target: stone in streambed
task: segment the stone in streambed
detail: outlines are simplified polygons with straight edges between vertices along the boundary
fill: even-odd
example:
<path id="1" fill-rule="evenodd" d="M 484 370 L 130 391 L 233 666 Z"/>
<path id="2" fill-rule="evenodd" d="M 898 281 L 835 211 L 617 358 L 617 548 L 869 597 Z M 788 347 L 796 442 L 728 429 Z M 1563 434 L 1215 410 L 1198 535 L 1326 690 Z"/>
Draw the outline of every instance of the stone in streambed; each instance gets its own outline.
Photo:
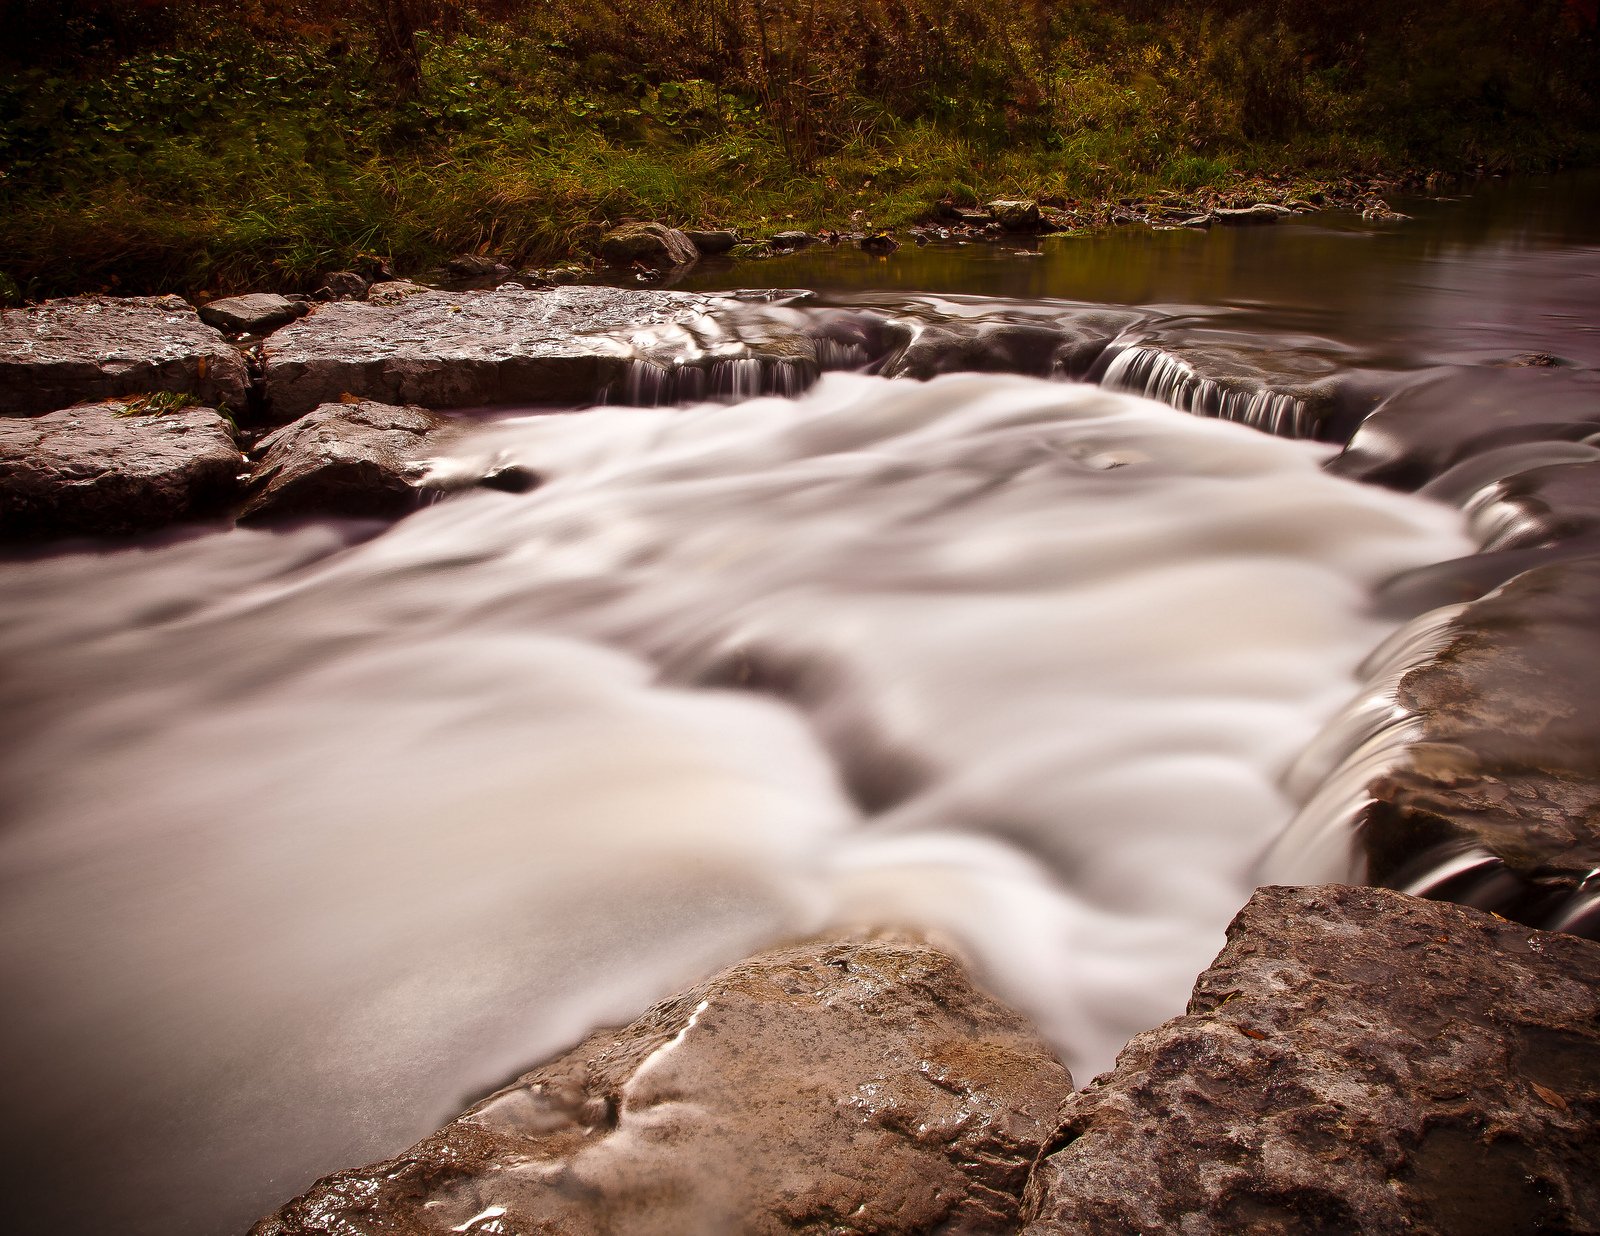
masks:
<path id="1" fill-rule="evenodd" d="M 1444 846 L 1489 854 L 1525 884 L 1526 907 L 1506 906 L 1502 912 L 1540 914 L 1549 896 L 1569 893 L 1600 865 L 1600 560 L 1590 559 L 1543 565 L 1520 575 L 1494 594 L 1472 604 L 1451 623 L 1449 642 L 1430 660 L 1403 676 L 1396 690 L 1396 702 L 1420 719 L 1423 731 L 1400 765 L 1375 779 L 1362 830 L 1371 876 L 1375 882 L 1405 884 L 1418 877 L 1417 861 Z"/>
<path id="2" fill-rule="evenodd" d="M 925 944 L 901 938 L 815 942 L 761 954 L 654 1008 L 624 1030 L 603 1032 L 474 1107 L 444 1129 L 393 1160 L 326 1178 L 251 1230 L 257 1236 L 368 1231 L 411 1235 L 465 1231 L 490 1215 L 501 1231 L 620 1236 L 693 1236 L 726 1231 L 768 1236 L 1012 1231 L 1027 1172 L 1072 1085 L 1067 1073 L 1022 1018 L 975 990 L 955 961 Z"/>
<path id="3" fill-rule="evenodd" d="M 226 332 L 240 334 L 266 334 L 303 316 L 309 311 L 309 304 L 279 295 L 262 293 L 220 299 L 200 307 L 197 314 L 204 323 Z"/>
<path id="4" fill-rule="evenodd" d="M 630 223 L 613 229 L 602 237 L 599 246 L 600 257 L 610 264 L 627 266 L 639 261 L 662 269 L 696 261 L 700 252 L 684 232 L 658 223 Z"/>
<path id="5" fill-rule="evenodd" d="M 249 496 L 240 516 L 241 521 L 310 516 L 389 517 L 403 515 L 418 505 L 419 492 L 413 483 L 418 463 L 427 456 L 448 424 L 444 417 L 421 408 L 364 402 L 327 404 L 269 435 L 261 444 L 262 458 L 251 478 Z"/>
<path id="6" fill-rule="evenodd" d="M 1194 989 L 1187 1015 L 1134 1037 L 1109 1072 L 1063 1105 L 1061 1124 L 1030 1178 L 1025 1204 L 1024 1236 L 1298 1236 L 1303 1233 L 1363 1233 L 1372 1236 L 1504 1236 L 1511 1232 L 1590 1233 L 1600 1210 L 1600 944 L 1534 931 L 1476 911 L 1383 890 L 1334 887 L 1259 889 L 1230 927 L 1228 944 Z"/>
<path id="7" fill-rule="evenodd" d="M 243 463 L 230 423 L 211 408 L 193 408 L 152 415 L 131 414 L 121 401 L 79 407 L 30 418 L 0 419 L 0 538 L 29 539 L 76 535 L 120 535 L 153 530 L 178 521 L 220 514 L 236 495 Z"/>
<path id="8" fill-rule="evenodd" d="M 504 286 L 493 290 L 413 293 L 393 302 L 330 304 L 268 338 L 262 352 L 268 412 L 280 424 L 345 395 L 387 403 L 447 408 L 516 403 L 576 404 L 590 402 L 627 374 L 632 360 L 628 336 L 638 331 L 701 320 L 721 301 L 681 293 L 588 286 L 535 290 Z"/>
<path id="9" fill-rule="evenodd" d="M 1041 223 L 1041 212 L 1037 202 L 1025 199 L 1000 199 L 987 203 L 987 209 L 990 219 L 1006 231 L 1028 231 L 1037 230 Z"/>
<path id="10" fill-rule="evenodd" d="M 734 230 L 724 229 L 691 230 L 684 233 L 701 255 L 714 256 L 726 255 L 740 242 L 738 234 Z"/>
<path id="11" fill-rule="evenodd" d="M 203 405 L 243 409 L 249 379 L 244 358 L 218 331 L 202 322 L 189 304 L 177 296 L 124 298 L 84 296 L 43 302 L 27 308 L 0 310 L 0 415 L 32 415 L 90 402 L 155 392 L 187 393 Z"/>

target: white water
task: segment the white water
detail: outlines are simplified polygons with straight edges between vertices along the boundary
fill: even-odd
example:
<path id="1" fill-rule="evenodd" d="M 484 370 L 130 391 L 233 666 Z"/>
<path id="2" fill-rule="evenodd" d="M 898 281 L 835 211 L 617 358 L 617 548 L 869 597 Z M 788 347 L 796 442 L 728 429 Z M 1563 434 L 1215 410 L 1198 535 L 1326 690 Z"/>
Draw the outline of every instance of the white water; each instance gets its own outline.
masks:
<path id="1" fill-rule="evenodd" d="M 0 968 L 14 1007 L 0 1030 L 12 1083 L 7 1151 L 68 1218 L 76 1206 L 124 1232 L 205 1232 L 239 1226 L 323 1172 L 396 1151 L 506 1076 L 763 944 L 840 923 L 908 924 L 937 932 L 1052 1037 L 1081 1083 L 1106 1066 L 1126 1037 L 1179 1011 L 1274 839 L 1314 787 L 1279 788 L 1296 755 L 1356 694 L 1355 667 L 1394 627 L 1366 612 L 1368 589 L 1391 573 L 1470 551 L 1455 511 L 1323 475 L 1325 451 L 1095 388 L 980 375 L 908 383 L 834 374 L 803 398 L 681 410 L 606 409 L 497 423 L 438 466 L 442 476 L 518 461 L 548 478 L 533 494 L 468 491 L 363 542 L 329 526 L 205 535 L 160 546 L 59 556 L 0 568 L 9 827 L 0 836 Z M 1301 879 L 1343 877 L 1350 849 L 1333 846 Z"/>

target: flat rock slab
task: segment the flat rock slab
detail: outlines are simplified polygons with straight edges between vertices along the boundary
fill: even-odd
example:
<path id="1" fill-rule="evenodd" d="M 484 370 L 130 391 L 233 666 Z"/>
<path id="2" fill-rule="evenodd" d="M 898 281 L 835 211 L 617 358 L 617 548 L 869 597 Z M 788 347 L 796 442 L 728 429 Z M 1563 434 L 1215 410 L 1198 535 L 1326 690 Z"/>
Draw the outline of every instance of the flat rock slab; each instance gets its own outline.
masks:
<path id="1" fill-rule="evenodd" d="M 1522 1233 L 1593 1233 L 1600 1224 L 1600 944 L 1520 927 L 1480 912 L 1382 890 L 1332 887 L 1259 889 L 1231 926 L 1227 945 L 1194 988 L 1188 1014 L 1133 1038 L 1111 1072 L 1066 1101 L 1058 1130 L 1027 1187 L 1025 1233 L 1121 1236 L 1284 1236 L 1314 1233 L 1426 1236 L 1511 1236 Z"/>
<path id="2" fill-rule="evenodd" d="M 120 402 L 85 406 L 25 419 L 0 419 L 0 536 L 13 539 L 84 535 L 117 535 L 151 530 L 177 521 L 219 514 L 237 495 L 243 463 L 230 423 L 212 409 L 191 409 L 159 415 L 128 415 Z"/>
<path id="3" fill-rule="evenodd" d="M 590 402 L 627 376 L 635 352 L 629 336 L 671 324 L 692 324 L 705 318 L 720 303 L 712 298 L 655 290 L 628 290 L 585 286 L 536 291 L 507 287 L 484 291 L 423 292 L 388 303 L 330 303 L 273 335 L 263 347 L 267 400 L 274 419 L 284 422 L 347 395 L 393 404 L 411 404 L 438 409 L 514 403 L 576 404 Z"/>
<path id="4" fill-rule="evenodd" d="M 1362 831 L 1373 881 L 1410 885 L 1419 877 L 1417 858 L 1441 847 L 1468 848 L 1491 857 L 1535 890 L 1562 893 L 1577 887 L 1600 863 L 1600 559 L 1551 563 L 1523 573 L 1497 592 L 1470 605 L 1452 624 L 1450 642 L 1432 658 L 1401 678 L 1396 702 L 1422 720 L 1422 737 L 1408 749 L 1405 763 L 1375 780 Z"/>
<path id="5" fill-rule="evenodd" d="M 482 1231 L 623 1236 L 703 1236 L 714 1231 L 757 1234 L 985 1232 L 1014 1229 L 1026 1174 L 1072 1084 L 1066 1070 L 1020 1017 L 974 989 L 953 959 L 919 942 L 896 938 L 812 943 L 761 954 L 660 1005 L 621 1032 L 603 1032 L 479 1104 L 434 1136 L 393 1160 L 327 1178 L 251 1230 L 257 1236 L 377 1232 L 400 1234 Z"/>
<path id="6" fill-rule="evenodd" d="M 198 311 L 201 321 L 223 331 L 237 333 L 265 334 L 305 315 L 310 309 L 309 303 L 274 294 L 258 293 L 220 299 L 203 306 Z"/>
<path id="7" fill-rule="evenodd" d="M 202 323 L 189 304 L 176 296 L 123 298 L 84 296 L 45 302 L 22 309 L 0 309 L 0 415 L 34 415 L 89 402 L 154 392 L 187 393 L 206 406 L 243 410 L 249 380 L 244 358 L 218 331 Z"/>
<path id="8" fill-rule="evenodd" d="M 269 435 L 258 445 L 262 456 L 251 477 L 249 494 L 240 520 L 311 516 L 390 517 L 404 514 L 419 504 L 419 492 L 414 483 L 416 465 L 434 449 L 449 424 L 443 416 L 423 409 L 367 403 L 325 405 Z"/>

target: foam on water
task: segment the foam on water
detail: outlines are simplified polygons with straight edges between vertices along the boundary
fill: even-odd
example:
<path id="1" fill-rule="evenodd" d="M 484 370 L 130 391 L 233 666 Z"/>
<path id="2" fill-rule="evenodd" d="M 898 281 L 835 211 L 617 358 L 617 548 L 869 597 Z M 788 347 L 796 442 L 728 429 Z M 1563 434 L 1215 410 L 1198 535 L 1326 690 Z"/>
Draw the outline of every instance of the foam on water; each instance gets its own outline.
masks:
<path id="1" fill-rule="evenodd" d="M 981 375 L 905 383 L 831 373 L 808 396 L 678 410 L 610 408 L 488 426 L 435 468 L 443 476 L 521 463 L 547 480 L 528 495 L 472 490 L 391 527 L 238 531 L 4 566 L 2 770 L 14 821 L 0 837 L 0 962 L 13 1008 L 0 1030 L 13 1082 L 7 1150 L 58 1217 L 76 1206 L 127 1233 L 234 1229 L 325 1171 L 397 1150 L 504 1077 L 760 945 L 839 923 L 908 924 L 938 933 L 1052 1037 L 1082 1083 L 1132 1034 L 1178 1012 L 1274 840 L 1320 778 L 1284 782 L 1296 755 L 1358 689 L 1353 670 L 1395 625 L 1368 613 L 1369 589 L 1391 573 L 1468 552 L 1459 514 L 1419 499 L 1356 486 L 1318 470 L 1326 451 L 1091 387 Z M 1296 871 L 1304 879 L 1344 875 L 1348 848 Z M 1361 743 L 1345 731 L 1317 758 L 1333 769 Z"/>

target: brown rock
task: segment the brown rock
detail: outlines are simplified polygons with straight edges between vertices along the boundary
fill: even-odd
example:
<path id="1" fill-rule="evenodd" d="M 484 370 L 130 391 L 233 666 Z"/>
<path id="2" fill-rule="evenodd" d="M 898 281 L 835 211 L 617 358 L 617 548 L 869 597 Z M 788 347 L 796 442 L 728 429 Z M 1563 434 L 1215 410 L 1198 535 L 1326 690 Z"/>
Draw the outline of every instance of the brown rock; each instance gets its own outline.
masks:
<path id="1" fill-rule="evenodd" d="M 237 333 L 266 334 L 304 315 L 309 311 L 309 304 L 279 295 L 260 293 L 226 298 L 214 301 L 200 308 L 199 315 L 202 321 L 223 331 Z"/>
<path id="2" fill-rule="evenodd" d="M 413 483 L 414 465 L 425 456 L 447 422 L 437 414 L 415 407 L 394 407 L 374 402 L 327 404 L 269 435 L 260 444 L 263 454 L 250 482 L 250 496 L 240 516 L 241 520 L 304 516 L 388 517 L 402 515 L 418 505 L 418 491 Z"/>
<path id="3" fill-rule="evenodd" d="M 1416 861 L 1441 846 L 1470 847 L 1491 855 L 1521 879 L 1550 893 L 1573 888 L 1600 864 L 1600 559 L 1551 563 L 1524 573 L 1491 596 L 1474 603 L 1454 622 L 1452 641 L 1432 659 L 1402 678 L 1396 700 L 1422 719 L 1423 737 L 1409 749 L 1406 763 L 1375 781 L 1362 833 L 1374 882 L 1410 884 L 1420 876 Z M 1508 913 L 1541 912 L 1533 903 L 1494 907 Z"/>
<path id="4" fill-rule="evenodd" d="M 123 298 L 84 296 L 46 302 L 22 309 L 0 309 L 0 415 L 33 415 L 82 403 L 155 392 L 187 393 L 204 405 L 243 409 L 248 382 L 245 360 L 217 331 L 201 322 L 192 307 L 177 296 Z"/>
<path id="5" fill-rule="evenodd" d="M 69 535 L 117 535 L 151 530 L 184 519 L 205 517 L 219 512 L 235 497 L 243 461 L 229 423 L 213 409 L 194 408 L 157 415 L 129 415 L 121 402 L 79 407 L 27 419 L 0 419 L 0 537 L 39 538 Z"/>
<path id="6" fill-rule="evenodd" d="M 1196 984 L 1187 1015 L 1133 1038 L 1111 1072 L 1066 1101 L 1059 1130 L 1032 1175 L 1025 1200 L 1026 1235 L 1299 1236 L 1305 1233 L 1363 1233 L 1372 1236 L 1506 1236 L 1513 1233 L 1593 1233 L 1600 1222 L 1600 944 L 1523 928 L 1479 912 L 1382 890 L 1333 887 L 1260 889 L 1232 924 L 1227 946 Z"/>
<path id="7" fill-rule="evenodd" d="M 973 989 L 953 959 L 917 941 L 885 939 L 811 943 L 762 954 L 653 1009 L 623 1031 L 602 1033 L 476 1106 L 437 1134 L 393 1160 L 329 1177 L 252 1229 L 254 1236 L 296 1236 L 363 1231 L 403 1234 L 481 1230 L 622 1236 L 702 1236 L 706 1233 L 978 1233 L 1011 1228 L 1027 1170 L 1071 1085 L 1069 1075 L 1021 1018 Z"/>
<path id="8" fill-rule="evenodd" d="M 638 261 L 661 269 L 696 262 L 700 251 L 684 232 L 658 223 L 633 223 L 620 226 L 605 234 L 600 241 L 599 252 L 603 260 L 614 265 L 628 266 Z"/>

